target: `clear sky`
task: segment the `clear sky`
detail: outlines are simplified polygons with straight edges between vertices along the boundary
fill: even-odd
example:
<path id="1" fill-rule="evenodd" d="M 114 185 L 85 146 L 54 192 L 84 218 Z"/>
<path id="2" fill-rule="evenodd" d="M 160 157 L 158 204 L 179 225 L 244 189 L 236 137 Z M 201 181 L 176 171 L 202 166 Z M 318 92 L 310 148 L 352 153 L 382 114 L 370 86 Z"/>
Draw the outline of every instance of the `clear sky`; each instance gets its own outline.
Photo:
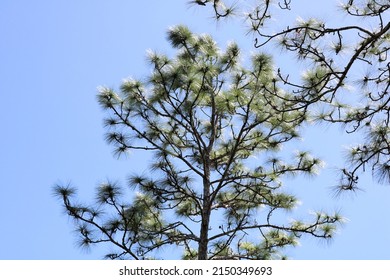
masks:
<path id="1" fill-rule="evenodd" d="M 222 48 L 231 40 L 235 40 L 246 50 L 251 50 L 251 37 L 243 37 L 239 24 L 216 24 L 206 10 L 188 5 L 187 0 L 150 1 L 106 0 L 60 0 L 54 1 L 0 0 L 0 128 L 0 259 L 100 259 L 106 252 L 97 246 L 87 253 L 76 246 L 72 223 L 62 211 L 61 205 L 52 195 L 53 184 L 70 182 L 79 187 L 80 200 L 92 200 L 95 186 L 106 179 L 118 180 L 124 185 L 126 177 L 133 171 L 146 169 L 142 154 L 135 154 L 127 159 L 116 160 L 112 154 L 112 148 L 105 143 L 102 121 L 104 116 L 96 101 L 97 86 L 104 85 L 118 88 L 123 78 L 130 76 L 141 78 L 150 71 L 145 60 L 146 49 L 151 49 L 163 52 L 172 53 L 165 39 L 167 27 L 179 24 L 186 24 L 196 33 L 212 33 Z M 357 140 L 343 136 L 342 129 L 317 126 L 307 130 L 299 146 L 310 149 L 328 163 L 325 168 L 317 178 L 299 178 L 288 182 L 288 190 L 294 192 L 303 202 L 296 215 L 303 216 L 311 210 L 340 210 L 349 221 L 344 225 L 331 243 L 325 243 L 309 238 L 303 238 L 300 246 L 287 252 L 292 259 L 390 259 L 390 186 L 375 184 L 367 173 L 363 180 L 364 191 L 353 196 L 336 199 L 332 197 L 329 187 L 335 184 L 334 169 L 342 164 L 343 148 Z M 293 1 L 297 10 L 304 11 L 302 17 L 315 13 L 338 22 L 335 11 L 330 8 L 336 1 L 327 1 L 330 7 L 322 7 L 314 1 Z"/>

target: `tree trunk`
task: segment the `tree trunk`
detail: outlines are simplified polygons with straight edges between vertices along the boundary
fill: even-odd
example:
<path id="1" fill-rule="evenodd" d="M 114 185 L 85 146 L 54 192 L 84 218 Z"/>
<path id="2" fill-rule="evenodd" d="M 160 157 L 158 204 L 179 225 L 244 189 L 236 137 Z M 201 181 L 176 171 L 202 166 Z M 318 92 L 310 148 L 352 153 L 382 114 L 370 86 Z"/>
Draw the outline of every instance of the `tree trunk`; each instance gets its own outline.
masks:
<path id="1" fill-rule="evenodd" d="M 207 254 L 208 256 L 208 241 L 209 221 L 209 213 L 204 213 L 207 211 L 203 211 L 202 218 L 200 233 L 200 238 L 198 252 L 198 259 L 201 260 L 206 260 L 208 259 Z"/>
<path id="2" fill-rule="evenodd" d="M 208 237 L 210 218 L 211 213 L 210 190 L 210 161 L 208 157 L 207 157 L 204 163 L 204 167 L 203 190 L 203 202 L 202 217 L 200 232 L 200 238 L 198 250 L 198 260 L 208 260 Z"/>

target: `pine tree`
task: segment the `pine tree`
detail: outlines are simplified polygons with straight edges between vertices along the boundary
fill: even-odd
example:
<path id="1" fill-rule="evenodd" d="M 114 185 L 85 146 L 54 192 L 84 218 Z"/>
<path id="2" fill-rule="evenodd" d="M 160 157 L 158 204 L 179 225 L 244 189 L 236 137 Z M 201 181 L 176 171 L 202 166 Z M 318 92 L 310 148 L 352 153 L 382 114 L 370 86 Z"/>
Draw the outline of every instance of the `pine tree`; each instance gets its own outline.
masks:
<path id="1" fill-rule="evenodd" d="M 277 87 L 277 74 L 268 55 L 260 53 L 252 55 L 250 65 L 240 65 L 240 50 L 236 43 L 229 44 L 225 51 L 220 50 L 214 40 L 208 35 L 196 35 L 183 25 L 169 29 L 168 40 L 177 53 L 174 59 L 152 52 L 148 53 L 153 72 L 145 81 L 130 79 L 124 81 L 118 92 L 110 88 L 101 88 L 97 100 L 107 112 L 107 141 L 114 145 L 117 155 L 131 150 L 142 150 L 153 155 L 153 162 L 148 175 L 131 175 L 128 181 L 129 188 L 137 194 L 131 202 L 125 198 L 124 191 L 115 183 L 105 183 L 97 188 L 97 200 L 94 208 L 74 203 L 75 188 L 68 186 L 56 186 L 55 193 L 61 198 L 68 215 L 76 221 L 82 245 L 101 243 L 112 243 L 118 250 L 107 255 L 111 259 L 125 258 L 136 259 L 156 258 L 155 250 L 168 246 L 177 246 L 184 259 L 273 259 L 282 258 L 281 249 L 296 245 L 301 236 L 308 235 L 322 239 L 332 238 L 337 224 L 343 221 L 339 214 L 316 213 L 312 221 L 289 220 L 276 217 L 279 211 L 290 217 L 290 211 L 297 206 L 298 199 L 283 190 L 281 180 L 285 175 L 312 174 L 320 167 L 321 161 L 304 151 L 296 153 L 290 162 L 282 161 L 279 149 L 286 141 L 294 141 L 299 135 L 299 127 L 306 118 L 306 111 L 297 109 L 285 100 L 293 96 Z"/>

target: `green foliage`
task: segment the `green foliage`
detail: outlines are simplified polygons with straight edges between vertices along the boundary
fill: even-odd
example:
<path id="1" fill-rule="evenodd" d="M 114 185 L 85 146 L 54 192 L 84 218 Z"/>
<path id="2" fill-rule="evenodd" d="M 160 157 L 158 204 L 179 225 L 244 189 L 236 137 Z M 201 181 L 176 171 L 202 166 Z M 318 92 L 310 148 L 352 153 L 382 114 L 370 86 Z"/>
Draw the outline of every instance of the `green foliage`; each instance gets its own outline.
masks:
<path id="1" fill-rule="evenodd" d="M 177 26 L 169 30 L 167 38 L 177 53 L 174 59 L 150 51 L 148 59 L 154 72 L 144 82 L 130 79 L 123 82 L 119 92 L 108 88 L 101 88 L 98 97 L 99 104 L 107 111 L 107 141 L 116 147 L 115 153 L 121 154 L 134 149 L 152 152 L 154 157 L 149 175 L 131 175 L 128 182 L 133 190 L 138 191 L 131 203 L 123 203 L 124 193 L 113 183 L 104 184 L 97 189 L 97 201 L 100 207 L 107 208 L 104 215 L 94 215 L 89 207 L 76 207 L 70 199 L 74 191 L 67 188 L 56 188 L 56 194 L 61 197 L 68 212 L 81 226 L 79 231 L 84 244 L 109 242 L 114 244 L 120 252 L 107 256 L 113 258 L 147 259 L 155 257 L 156 249 L 168 246 L 176 246 L 183 250 L 183 259 L 216 259 L 220 258 L 247 259 L 260 259 L 281 258 L 280 250 L 287 246 L 294 246 L 303 234 L 326 239 L 331 238 L 336 224 L 342 221 L 335 216 L 321 214 L 310 222 L 288 222 L 274 218 L 273 213 L 280 211 L 287 213 L 297 206 L 298 198 L 283 191 L 281 181 L 284 175 L 313 174 L 321 164 L 320 160 L 311 156 L 306 151 L 298 152 L 292 162 L 283 162 L 275 156 L 283 143 L 299 138 L 299 125 L 306 120 L 306 111 L 295 108 L 295 104 L 285 101 L 293 95 L 280 89 L 279 84 L 284 83 L 278 77 L 269 55 L 258 53 L 253 55 L 249 66 L 245 67 L 239 63 L 240 51 L 236 43 L 231 43 L 223 52 L 209 35 L 195 35 L 186 26 Z M 318 73 L 313 79 L 323 79 Z"/>

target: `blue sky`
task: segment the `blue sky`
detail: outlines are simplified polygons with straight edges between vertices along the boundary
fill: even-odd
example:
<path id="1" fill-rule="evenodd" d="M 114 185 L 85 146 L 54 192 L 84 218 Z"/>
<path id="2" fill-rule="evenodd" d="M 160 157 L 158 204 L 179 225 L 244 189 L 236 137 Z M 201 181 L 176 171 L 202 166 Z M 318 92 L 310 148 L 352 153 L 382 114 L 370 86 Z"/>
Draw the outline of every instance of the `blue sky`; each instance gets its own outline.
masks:
<path id="1" fill-rule="evenodd" d="M 0 123 L 2 131 L 0 141 L 0 259 L 99 259 L 105 254 L 105 249 L 96 247 L 87 253 L 75 245 L 72 223 L 62 211 L 61 205 L 52 195 L 53 184 L 70 182 L 79 187 L 80 201 L 92 200 L 95 186 L 106 179 L 119 180 L 123 185 L 128 174 L 136 170 L 142 171 L 147 168 L 143 155 L 137 152 L 127 159 L 118 160 L 112 156 L 112 148 L 105 143 L 102 121 L 104 116 L 96 101 L 97 86 L 103 85 L 117 88 L 124 77 L 131 76 L 141 78 L 150 71 L 145 60 L 147 49 L 170 53 L 170 49 L 165 40 L 165 33 L 168 27 L 178 24 L 186 24 L 195 32 L 213 34 L 223 48 L 228 41 L 235 40 L 247 51 L 251 51 L 251 37 L 243 37 L 239 23 L 216 24 L 205 10 L 189 5 L 186 0 L 154 1 L 102 0 L 61 0 L 53 1 L 1 0 L 0 5 L 0 94 L 1 98 Z M 390 185 L 376 185 L 367 173 L 363 179 L 364 191 L 354 196 L 336 199 L 331 196 L 329 186 L 335 184 L 334 169 L 342 164 L 342 154 L 344 147 L 358 140 L 344 135 L 341 129 L 324 126 L 316 126 L 306 131 L 300 146 L 309 149 L 328 163 L 317 178 L 300 178 L 289 181 L 288 188 L 303 201 L 296 215 L 302 216 L 311 210 L 328 210 L 341 209 L 343 215 L 349 220 L 331 243 L 323 243 L 311 238 L 302 238 L 301 246 L 287 251 L 292 259 L 390 259 Z M 322 7 L 307 0 L 296 6 L 297 10 L 305 11 L 302 16 L 307 16 L 312 12 L 325 18 L 335 13 L 330 7 L 337 1 L 328 1 L 329 6 Z M 336 24 L 337 18 L 331 17 Z"/>

